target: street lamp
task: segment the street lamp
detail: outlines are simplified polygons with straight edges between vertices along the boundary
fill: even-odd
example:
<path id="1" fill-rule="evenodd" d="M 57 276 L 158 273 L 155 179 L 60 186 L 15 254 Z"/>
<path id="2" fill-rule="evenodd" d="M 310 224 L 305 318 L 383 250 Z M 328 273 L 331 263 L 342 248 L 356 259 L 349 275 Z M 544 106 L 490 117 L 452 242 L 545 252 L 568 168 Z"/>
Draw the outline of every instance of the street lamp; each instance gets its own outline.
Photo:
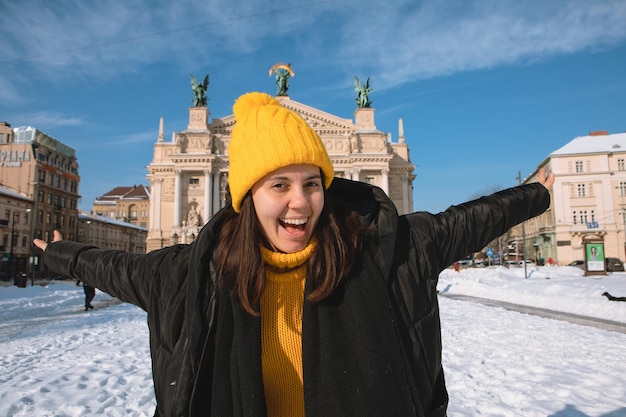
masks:
<path id="1" fill-rule="evenodd" d="M 14 255 L 13 251 L 14 241 L 14 236 L 15 214 L 15 210 L 13 210 L 11 218 L 10 239 L 9 245 L 10 245 L 8 264 L 8 271 L 9 279 L 11 278 L 13 269 L 13 259 Z"/>
<path id="2" fill-rule="evenodd" d="M 621 214 L 622 220 L 624 227 L 624 248 L 625 260 L 626 258 L 626 208 L 624 202 L 624 197 L 626 193 L 626 183 L 622 182 L 621 182 L 619 186 L 616 187 L 619 191 L 621 199 L 621 210 L 618 212 Z"/>

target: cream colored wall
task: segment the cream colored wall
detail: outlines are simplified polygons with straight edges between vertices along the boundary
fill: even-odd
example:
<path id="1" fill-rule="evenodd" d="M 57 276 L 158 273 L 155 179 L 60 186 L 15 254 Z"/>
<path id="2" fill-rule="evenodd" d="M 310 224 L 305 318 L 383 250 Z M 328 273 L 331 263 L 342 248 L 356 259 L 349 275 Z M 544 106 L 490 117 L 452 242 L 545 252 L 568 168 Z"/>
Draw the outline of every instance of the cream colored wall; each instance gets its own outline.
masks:
<path id="1" fill-rule="evenodd" d="M 544 234 L 549 235 L 554 241 L 551 249 L 556 255 L 555 259 L 563 266 L 574 260 L 584 259 L 583 237 L 590 235 L 601 236 L 604 240 L 605 253 L 607 257 L 617 257 L 626 261 L 624 245 L 624 223 L 622 219 L 621 211 L 626 209 L 626 195 L 621 196 L 619 190 L 620 181 L 626 183 L 626 170 L 619 170 L 617 160 L 624 159 L 626 164 L 626 151 L 620 152 L 555 156 L 549 157 L 545 166 L 556 175 L 555 183 L 551 194 L 551 206 L 547 213 L 525 223 L 527 242 Z M 579 212 L 586 210 L 590 222 L 592 209 L 599 227 L 590 229 L 578 219 L 578 224 L 573 224 L 573 211 Z M 587 194 L 584 198 L 578 196 L 578 184 L 585 184 Z M 511 229 L 511 236 L 520 238 L 521 234 L 521 226 Z M 576 161 L 583 162 L 583 172 L 576 172 Z M 538 170 L 527 181 L 535 181 Z M 540 225 L 539 229 L 532 227 L 537 221 Z"/>

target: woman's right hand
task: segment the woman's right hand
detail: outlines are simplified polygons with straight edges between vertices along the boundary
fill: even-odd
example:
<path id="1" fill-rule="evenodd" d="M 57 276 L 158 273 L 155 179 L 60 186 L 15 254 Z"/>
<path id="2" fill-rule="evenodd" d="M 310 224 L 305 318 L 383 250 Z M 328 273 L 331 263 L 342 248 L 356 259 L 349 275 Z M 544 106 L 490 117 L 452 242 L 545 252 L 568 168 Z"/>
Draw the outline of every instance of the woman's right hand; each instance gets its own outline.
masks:
<path id="1" fill-rule="evenodd" d="M 45 251 L 46 250 L 48 243 L 43 240 L 39 239 L 34 239 L 34 245 L 43 251 Z M 62 233 L 55 229 L 53 232 L 53 242 L 61 241 L 62 239 Z"/>

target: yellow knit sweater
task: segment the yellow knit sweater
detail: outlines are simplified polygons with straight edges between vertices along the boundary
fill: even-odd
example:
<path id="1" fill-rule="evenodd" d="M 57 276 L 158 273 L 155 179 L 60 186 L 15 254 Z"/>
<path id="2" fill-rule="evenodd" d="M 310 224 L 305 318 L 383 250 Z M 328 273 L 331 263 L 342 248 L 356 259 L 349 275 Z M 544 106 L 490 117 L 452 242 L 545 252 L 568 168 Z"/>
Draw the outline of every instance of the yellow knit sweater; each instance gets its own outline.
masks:
<path id="1" fill-rule="evenodd" d="M 261 300 L 262 350 L 262 372 L 268 417 L 304 417 L 304 398 L 302 364 L 302 311 L 304 300 L 304 287 L 306 275 L 306 262 L 315 248 L 315 243 L 313 240 L 306 248 L 299 252 L 290 254 L 274 252 L 261 247 L 264 262 L 269 265 L 266 284 Z"/>

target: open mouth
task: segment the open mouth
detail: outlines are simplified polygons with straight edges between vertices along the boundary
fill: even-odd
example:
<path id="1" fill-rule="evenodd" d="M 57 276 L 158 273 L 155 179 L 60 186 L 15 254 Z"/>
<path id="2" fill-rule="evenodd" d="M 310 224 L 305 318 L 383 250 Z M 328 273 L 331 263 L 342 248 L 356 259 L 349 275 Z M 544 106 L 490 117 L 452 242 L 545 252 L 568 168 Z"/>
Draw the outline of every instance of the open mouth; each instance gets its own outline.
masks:
<path id="1" fill-rule="evenodd" d="M 305 230 L 306 225 L 308 221 L 308 218 L 302 218 L 298 219 L 279 219 L 280 225 L 288 231 L 293 232 L 300 232 Z"/>

